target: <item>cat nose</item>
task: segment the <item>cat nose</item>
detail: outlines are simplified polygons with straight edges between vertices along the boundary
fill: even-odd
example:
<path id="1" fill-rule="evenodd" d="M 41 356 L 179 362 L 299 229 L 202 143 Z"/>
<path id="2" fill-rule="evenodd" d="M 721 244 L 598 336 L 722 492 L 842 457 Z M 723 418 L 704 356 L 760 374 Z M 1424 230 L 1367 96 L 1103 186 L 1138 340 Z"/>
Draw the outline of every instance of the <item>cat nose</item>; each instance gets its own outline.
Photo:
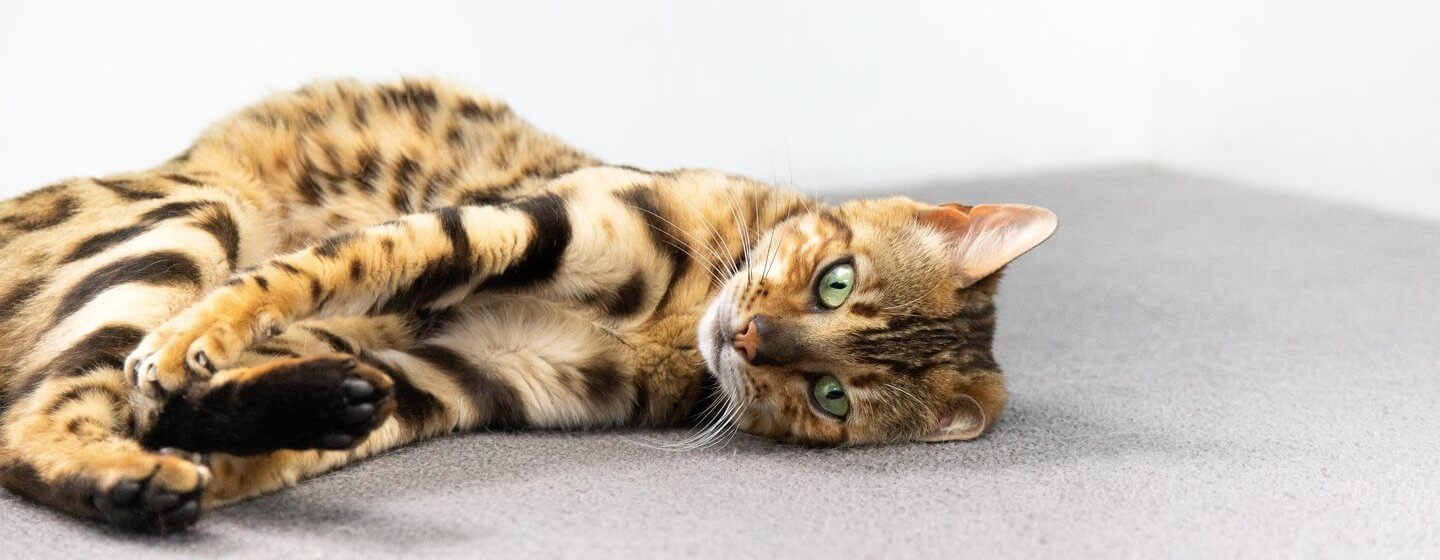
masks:
<path id="1" fill-rule="evenodd" d="M 759 328 L 756 326 L 754 317 L 745 323 L 743 327 L 736 332 L 733 341 L 734 348 L 740 351 L 747 361 L 753 362 L 759 350 L 760 343 L 759 338 Z"/>
<path id="2" fill-rule="evenodd" d="M 805 357 L 804 352 L 793 326 L 775 317 L 757 314 L 751 317 L 735 334 L 733 344 L 749 363 L 756 366 L 769 365 L 787 365 Z"/>

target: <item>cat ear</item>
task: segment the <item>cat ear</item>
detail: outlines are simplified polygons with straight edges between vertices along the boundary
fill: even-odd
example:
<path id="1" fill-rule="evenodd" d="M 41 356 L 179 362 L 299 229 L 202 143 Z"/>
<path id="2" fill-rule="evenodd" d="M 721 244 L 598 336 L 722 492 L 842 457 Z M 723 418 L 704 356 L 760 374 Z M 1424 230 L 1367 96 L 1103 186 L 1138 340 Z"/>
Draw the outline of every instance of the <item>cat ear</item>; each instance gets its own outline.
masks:
<path id="1" fill-rule="evenodd" d="M 961 277 L 961 287 L 967 287 L 984 278 L 1047 239 L 1055 230 L 1058 224 L 1057 215 L 1043 207 L 1016 204 L 977 205 L 973 207 L 950 203 L 941 205 L 938 209 L 922 211 L 917 217 L 921 223 L 935 228 L 947 234 L 953 257 Z"/>
<path id="2" fill-rule="evenodd" d="M 925 442 L 942 442 L 971 440 L 981 435 L 987 426 L 987 418 L 979 403 L 974 398 L 962 394 L 951 409 L 942 415 L 927 433 L 916 439 Z"/>

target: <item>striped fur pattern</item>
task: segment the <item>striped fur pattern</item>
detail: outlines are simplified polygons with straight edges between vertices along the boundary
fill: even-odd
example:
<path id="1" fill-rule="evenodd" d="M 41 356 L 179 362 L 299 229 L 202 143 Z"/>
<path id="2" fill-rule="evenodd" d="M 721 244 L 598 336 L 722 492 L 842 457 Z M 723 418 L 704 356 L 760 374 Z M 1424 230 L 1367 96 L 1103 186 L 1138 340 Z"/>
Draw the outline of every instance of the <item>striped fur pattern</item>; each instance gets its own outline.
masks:
<path id="1" fill-rule="evenodd" d="M 138 530 L 167 531 L 189 526 L 203 510 L 271 491 L 404 443 L 461 430 L 675 425 L 697 420 L 788 441 L 832 445 L 916 439 L 958 395 L 970 395 L 993 420 L 1005 400 L 999 370 L 990 355 L 995 277 L 972 286 L 957 286 L 944 254 L 944 237 L 915 217 L 932 206 L 897 198 L 832 206 L 740 177 L 704 170 L 648 171 L 602 163 L 530 127 L 502 103 L 443 84 L 414 80 L 389 84 L 321 83 L 269 99 L 212 127 L 184 154 L 149 171 L 66 181 L 0 204 L 0 480 L 12 491 L 75 514 Z M 729 349 L 736 320 L 760 313 L 786 320 L 794 356 L 780 363 L 750 366 Z M 821 313 L 808 303 L 818 266 L 839 257 L 853 259 L 860 279 L 846 307 Z M 814 412 L 804 380 L 823 370 L 853 387 L 856 413 L 842 422 Z"/>

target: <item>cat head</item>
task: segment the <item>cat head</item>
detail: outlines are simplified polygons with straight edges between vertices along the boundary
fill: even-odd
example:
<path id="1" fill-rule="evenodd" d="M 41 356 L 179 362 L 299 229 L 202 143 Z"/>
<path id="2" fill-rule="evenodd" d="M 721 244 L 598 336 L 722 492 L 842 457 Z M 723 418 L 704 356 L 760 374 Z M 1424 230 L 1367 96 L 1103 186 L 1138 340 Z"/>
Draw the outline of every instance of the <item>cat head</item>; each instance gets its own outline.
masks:
<path id="1" fill-rule="evenodd" d="M 1047 209 L 1022 205 L 929 205 L 902 198 L 857 201 L 794 216 L 776 225 L 755 242 L 744 267 L 727 280 L 699 326 L 701 352 L 730 404 L 729 420 L 744 432 L 788 442 L 827 445 L 904 441 L 950 441 L 976 438 L 996 419 L 1006 399 L 1002 377 L 992 355 L 995 294 L 1002 266 L 1050 237 L 1057 225 L 1056 216 Z"/>

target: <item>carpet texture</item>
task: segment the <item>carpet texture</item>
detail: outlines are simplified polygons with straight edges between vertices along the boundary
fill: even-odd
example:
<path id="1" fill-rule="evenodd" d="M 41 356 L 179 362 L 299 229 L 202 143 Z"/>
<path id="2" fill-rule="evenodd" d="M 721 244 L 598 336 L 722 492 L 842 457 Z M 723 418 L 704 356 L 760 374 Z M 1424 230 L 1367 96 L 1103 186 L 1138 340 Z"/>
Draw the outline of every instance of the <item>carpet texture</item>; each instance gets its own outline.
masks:
<path id="1" fill-rule="evenodd" d="M 279 493 L 209 514 L 191 533 L 163 538 L 128 536 L 60 516 L 6 495 L 0 499 L 0 548 L 10 557 L 327 557 L 860 557 L 1438 557 L 1440 550 L 1440 348 L 1440 224 L 1235 187 L 1200 177 L 1129 167 L 1002 180 L 932 184 L 900 191 L 927 200 L 1028 202 L 1050 207 L 1062 217 L 1056 237 L 1012 266 L 1001 291 L 997 355 L 1008 374 L 1012 403 L 995 431 L 975 442 L 819 451 L 742 438 L 722 448 L 683 454 L 643 446 L 641 438 L 677 439 L 681 433 L 551 433 L 466 435 L 412 446 Z"/>

